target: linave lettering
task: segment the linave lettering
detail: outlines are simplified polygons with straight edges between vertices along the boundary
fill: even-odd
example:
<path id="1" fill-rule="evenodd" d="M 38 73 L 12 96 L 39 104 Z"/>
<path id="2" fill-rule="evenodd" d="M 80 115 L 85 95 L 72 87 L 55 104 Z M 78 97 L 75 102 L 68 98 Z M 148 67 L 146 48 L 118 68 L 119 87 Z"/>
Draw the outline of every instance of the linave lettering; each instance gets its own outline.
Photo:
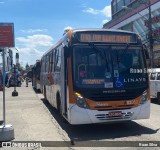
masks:
<path id="1" fill-rule="evenodd" d="M 146 78 L 125 78 L 124 81 L 124 83 L 135 82 L 146 82 Z"/>

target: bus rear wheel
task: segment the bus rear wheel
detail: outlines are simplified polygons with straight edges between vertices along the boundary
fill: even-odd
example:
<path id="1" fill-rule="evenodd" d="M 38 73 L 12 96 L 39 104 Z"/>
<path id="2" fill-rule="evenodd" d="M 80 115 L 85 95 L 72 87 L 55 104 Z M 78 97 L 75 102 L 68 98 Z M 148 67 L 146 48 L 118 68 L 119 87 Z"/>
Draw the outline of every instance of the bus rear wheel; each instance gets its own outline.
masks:
<path id="1" fill-rule="evenodd" d="M 62 116 L 62 112 L 61 101 L 59 94 L 57 94 L 57 109 L 58 111 Z"/>
<path id="2" fill-rule="evenodd" d="M 46 89 L 45 85 L 43 91 L 44 97 L 46 100 Z"/>

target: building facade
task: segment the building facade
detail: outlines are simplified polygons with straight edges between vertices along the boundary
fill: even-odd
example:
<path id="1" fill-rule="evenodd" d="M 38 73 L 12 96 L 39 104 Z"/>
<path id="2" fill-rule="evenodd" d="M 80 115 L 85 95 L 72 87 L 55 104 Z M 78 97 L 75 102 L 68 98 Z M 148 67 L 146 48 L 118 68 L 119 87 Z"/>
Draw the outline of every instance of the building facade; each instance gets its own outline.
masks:
<path id="1" fill-rule="evenodd" d="M 149 33 L 150 30 L 149 27 L 150 24 L 152 28 L 153 46 L 153 51 L 154 67 L 155 67 L 160 64 L 160 0 L 112 0 L 111 4 L 112 16 L 112 20 L 103 25 L 103 28 L 119 29 L 136 32 L 140 35 L 144 43 L 148 48 L 149 51 L 150 42 L 150 38 Z M 149 6 L 151 9 L 151 19 L 149 16 Z"/>

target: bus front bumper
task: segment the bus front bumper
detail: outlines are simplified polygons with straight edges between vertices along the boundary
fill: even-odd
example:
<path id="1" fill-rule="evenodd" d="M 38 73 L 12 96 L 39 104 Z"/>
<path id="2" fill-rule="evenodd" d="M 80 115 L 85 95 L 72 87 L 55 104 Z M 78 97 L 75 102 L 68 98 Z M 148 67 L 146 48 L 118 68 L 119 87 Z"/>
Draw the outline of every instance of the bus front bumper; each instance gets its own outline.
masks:
<path id="1" fill-rule="evenodd" d="M 147 101 L 147 102 L 137 107 L 131 108 L 132 109 L 114 110 L 108 110 L 102 111 L 87 109 L 81 108 L 76 105 L 70 105 L 70 117 L 69 121 L 70 123 L 75 125 L 78 124 L 84 124 L 101 123 L 107 123 L 120 122 L 132 120 L 143 119 L 148 119 L 150 116 L 150 100 Z M 121 115 L 117 116 L 109 116 L 110 113 L 113 114 L 118 112 L 119 113 L 120 111 Z"/>

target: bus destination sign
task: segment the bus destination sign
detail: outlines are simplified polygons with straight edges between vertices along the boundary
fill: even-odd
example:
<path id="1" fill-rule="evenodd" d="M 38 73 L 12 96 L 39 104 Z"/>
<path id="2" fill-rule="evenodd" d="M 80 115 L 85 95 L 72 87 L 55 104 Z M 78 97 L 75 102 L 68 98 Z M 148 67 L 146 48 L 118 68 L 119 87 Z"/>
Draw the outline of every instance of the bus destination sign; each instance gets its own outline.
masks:
<path id="1" fill-rule="evenodd" d="M 131 43 L 136 41 L 133 41 L 133 39 L 131 35 L 117 35 L 105 34 L 101 34 L 85 33 L 81 33 L 80 36 L 80 41 L 83 42 L 106 42 L 121 43 Z"/>

